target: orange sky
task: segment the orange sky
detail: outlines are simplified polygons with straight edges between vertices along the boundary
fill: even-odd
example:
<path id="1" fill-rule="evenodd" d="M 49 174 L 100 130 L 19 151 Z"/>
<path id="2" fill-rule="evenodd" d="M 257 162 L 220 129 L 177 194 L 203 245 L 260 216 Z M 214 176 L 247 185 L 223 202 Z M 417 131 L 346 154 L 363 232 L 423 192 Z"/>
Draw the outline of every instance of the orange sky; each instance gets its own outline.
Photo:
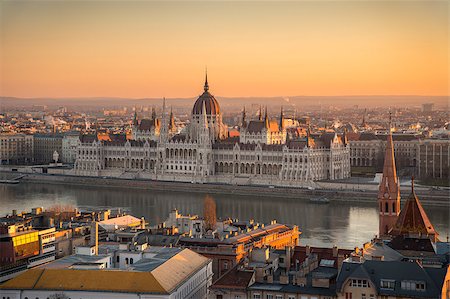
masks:
<path id="1" fill-rule="evenodd" d="M 222 96 L 361 95 L 448 95 L 448 1 L 367 1 L 327 2 L 323 1 L 271 2 L 223 2 L 85 1 L 0 1 L 0 95 L 24 97 L 80 97 L 103 96 L 126 97 L 193 97 L 202 92 L 205 65 L 207 66 L 212 94 Z"/>

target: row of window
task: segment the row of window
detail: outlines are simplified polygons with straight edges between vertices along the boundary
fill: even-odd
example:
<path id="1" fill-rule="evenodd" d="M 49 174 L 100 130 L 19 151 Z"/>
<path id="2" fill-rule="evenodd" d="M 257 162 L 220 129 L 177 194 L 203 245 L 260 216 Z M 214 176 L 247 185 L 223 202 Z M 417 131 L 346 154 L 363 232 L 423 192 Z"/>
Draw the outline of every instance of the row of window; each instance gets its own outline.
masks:
<path id="1" fill-rule="evenodd" d="M 359 287 L 368 288 L 369 286 L 369 284 L 367 280 L 356 279 L 352 279 L 351 281 L 350 279 L 350 286 L 355 287 Z"/>

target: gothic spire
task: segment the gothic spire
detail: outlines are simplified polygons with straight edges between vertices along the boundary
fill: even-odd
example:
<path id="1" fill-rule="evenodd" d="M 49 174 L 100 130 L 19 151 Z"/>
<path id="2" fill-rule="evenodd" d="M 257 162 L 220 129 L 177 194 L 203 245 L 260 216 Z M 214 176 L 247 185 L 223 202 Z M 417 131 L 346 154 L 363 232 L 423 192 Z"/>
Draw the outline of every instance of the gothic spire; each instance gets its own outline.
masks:
<path id="1" fill-rule="evenodd" d="M 205 74 L 205 79 L 204 90 L 206 93 L 209 89 L 208 81 L 207 72 L 207 68 Z"/>
<path id="2" fill-rule="evenodd" d="M 283 107 L 281 107 L 280 116 L 280 122 L 279 127 L 280 131 L 284 130 L 284 120 Z"/>
<path id="3" fill-rule="evenodd" d="M 173 131 L 175 128 L 175 124 L 174 117 L 172 109 L 172 106 L 170 110 L 169 126 L 169 131 Z"/>
<path id="4" fill-rule="evenodd" d="M 342 141 L 345 146 L 348 144 L 348 135 L 347 137 L 348 132 L 347 128 L 344 128 L 343 139 Z"/>
<path id="5" fill-rule="evenodd" d="M 379 235 L 383 236 L 388 234 L 394 226 L 400 212 L 400 191 L 398 178 L 396 173 L 396 169 L 394 153 L 394 147 L 391 130 L 389 130 L 387 137 L 386 148 L 384 160 L 383 172 L 378 193 L 378 199 L 380 212 Z"/>
<path id="6" fill-rule="evenodd" d="M 245 106 L 244 104 L 242 115 L 242 127 L 246 127 L 246 113 Z"/>
<path id="7" fill-rule="evenodd" d="M 138 124 L 137 114 L 137 110 L 135 106 L 134 112 L 133 123 L 133 125 L 137 126 Z"/>
<path id="8" fill-rule="evenodd" d="M 308 125 L 306 137 L 306 147 L 308 147 L 309 149 L 310 145 L 310 140 L 311 136 L 310 136 L 311 134 L 310 129 L 310 125 Z"/>
<path id="9" fill-rule="evenodd" d="M 260 105 L 259 110 L 259 121 L 262 121 L 262 105 Z"/>
<path id="10" fill-rule="evenodd" d="M 268 129 L 269 129 L 269 121 L 268 116 L 267 107 L 266 105 L 265 112 L 265 119 L 264 117 L 265 124 L 265 128 Z"/>
<path id="11" fill-rule="evenodd" d="M 156 118 L 156 111 L 154 105 L 152 108 L 152 119 L 155 120 L 156 120 L 157 116 Z"/>
<path id="12" fill-rule="evenodd" d="M 390 131 L 387 135 L 386 149 L 385 153 L 382 179 L 379 190 L 379 196 L 385 197 L 385 193 L 389 194 L 389 198 L 394 199 L 399 198 L 398 178 L 396 173 L 396 169 L 394 151 L 394 147 L 392 135 Z"/>

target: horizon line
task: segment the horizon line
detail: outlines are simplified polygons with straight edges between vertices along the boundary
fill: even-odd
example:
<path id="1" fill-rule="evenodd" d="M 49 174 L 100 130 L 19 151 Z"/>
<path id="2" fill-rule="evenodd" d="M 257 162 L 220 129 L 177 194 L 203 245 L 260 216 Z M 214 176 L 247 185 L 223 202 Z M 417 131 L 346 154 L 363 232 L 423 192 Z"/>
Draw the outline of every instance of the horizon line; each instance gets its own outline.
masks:
<path id="1" fill-rule="evenodd" d="M 343 95 L 287 95 L 265 96 L 225 96 L 215 95 L 216 97 L 225 98 L 232 98 L 230 99 L 239 98 L 243 99 L 260 98 L 287 98 L 310 97 L 450 97 L 450 95 L 428 95 L 406 94 L 347 94 Z M 4 96 L 0 95 L 0 98 L 11 98 L 27 100 L 42 99 L 56 100 L 67 99 L 108 99 L 139 100 L 156 100 L 165 98 L 166 99 L 194 99 L 200 95 L 188 97 L 189 96 L 179 97 L 168 97 L 164 96 L 158 97 L 134 97 L 112 96 L 53 96 L 49 97 L 45 96 L 23 97 L 15 96 Z"/>

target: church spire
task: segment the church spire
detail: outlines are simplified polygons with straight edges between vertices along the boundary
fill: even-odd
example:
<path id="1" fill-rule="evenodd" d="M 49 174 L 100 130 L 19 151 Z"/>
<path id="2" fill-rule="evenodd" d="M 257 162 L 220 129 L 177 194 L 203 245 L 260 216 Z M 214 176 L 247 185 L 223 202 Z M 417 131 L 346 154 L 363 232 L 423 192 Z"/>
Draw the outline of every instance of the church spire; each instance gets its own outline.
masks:
<path id="1" fill-rule="evenodd" d="M 396 223 L 400 210 L 400 191 L 398 178 L 396 172 L 394 151 L 394 147 L 391 130 L 388 131 L 387 138 L 382 178 L 379 187 L 378 196 L 380 220 L 379 223 L 379 236 L 387 235 Z"/>

